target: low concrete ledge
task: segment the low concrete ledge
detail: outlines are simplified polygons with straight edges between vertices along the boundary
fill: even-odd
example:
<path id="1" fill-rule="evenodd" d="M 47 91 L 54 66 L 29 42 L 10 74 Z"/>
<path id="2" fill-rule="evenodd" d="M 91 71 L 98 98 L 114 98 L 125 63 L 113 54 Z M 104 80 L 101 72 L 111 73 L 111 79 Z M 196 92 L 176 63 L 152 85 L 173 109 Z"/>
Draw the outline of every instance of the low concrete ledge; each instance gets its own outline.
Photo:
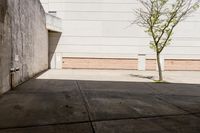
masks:
<path id="1" fill-rule="evenodd" d="M 62 20 L 59 18 L 50 14 L 46 13 L 46 26 L 48 30 L 58 32 L 62 32 Z"/>

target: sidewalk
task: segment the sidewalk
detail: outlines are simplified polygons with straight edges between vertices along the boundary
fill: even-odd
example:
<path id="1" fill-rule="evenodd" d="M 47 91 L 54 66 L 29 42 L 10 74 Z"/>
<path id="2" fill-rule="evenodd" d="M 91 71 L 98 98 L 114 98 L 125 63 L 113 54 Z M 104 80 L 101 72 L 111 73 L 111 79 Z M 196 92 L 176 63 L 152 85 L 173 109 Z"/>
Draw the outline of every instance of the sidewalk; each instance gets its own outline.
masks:
<path id="1" fill-rule="evenodd" d="M 151 79 L 145 78 L 138 78 L 138 76 L 147 77 L 153 77 L 154 79 L 158 79 L 158 73 L 154 71 L 144 71 L 124 70 L 94 70 L 74 69 L 69 69 L 65 70 L 50 70 L 39 77 L 39 78 L 50 79 L 59 79 L 78 80 L 87 80 L 106 81 L 124 81 L 143 82 L 155 82 Z M 165 71 L 167 72 L 163 72 L 164 80 L 171 83 L 183 83 L 200 84 L 200 71 Z"/>
<path id="2" fill-rule="evenodd" d="M 4 95 L 0 96 L 0 133 L 200 133 L 200 84 L 173 83 L 155 83 L 147 79 L 143 79 L 135 77 L 129 76 L 133 72 L 127 71 L 100 71 L 66 70 L 50 70 L 38 77 L 30 80 L 19 86 L 15 89 L 9 92 Z M 130 80 L 129 82 L 123 80 Z"/>

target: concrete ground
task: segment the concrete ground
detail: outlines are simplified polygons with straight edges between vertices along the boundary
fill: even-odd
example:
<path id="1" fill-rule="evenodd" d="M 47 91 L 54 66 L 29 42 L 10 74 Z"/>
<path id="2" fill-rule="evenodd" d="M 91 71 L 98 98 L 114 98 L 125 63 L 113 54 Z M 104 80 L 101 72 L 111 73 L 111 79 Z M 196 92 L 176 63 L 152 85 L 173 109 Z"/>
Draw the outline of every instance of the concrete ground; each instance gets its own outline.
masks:
<path id="1" fill-rule="evenodd" d="M 158 73 L 154 71 L 145 71 L 125 70 L 94 70 L 74 69 L 67 69 L 65 70 L 50 70 L 39 77 L 37 78 L 44 79 L 55 79 L 74 80 L 85 80 L 104 81 L 119 81 L 138 82 L 153 82 L 153 79 L 159 79 L 158 78 Z M 185 83 L 196 84 L 200 84 L 200 71 L 164 71 L 163 74 L 164 80 L 171 83 Z M 154 78 L 152 79 L 148 79 L 148 78 L 152 77 Z"/>
<path id="2" fill-rule="evenodd" d="M 0 133 L 84 133 L 200 133 L 200 83 L 195 79 L 199 76 L 196 74 L 191 74 L 185 72 L 182 76 L 174 73 L 168 74 L 181 78 L 176 81 L 181 83 L 154 83 L 152 80 L 135 76 L 138 75 L 148 76 L 152 73 L 148 73 L 121 71 L 101 71 L 71 70 L 50 70 L 39 76 L 28 81 L 11 91 L 0 97 Z M 185 79 L 186 81 L 195 83 L 183 83 Z M 185 77 L 191 75 L 191 77 Z"/>

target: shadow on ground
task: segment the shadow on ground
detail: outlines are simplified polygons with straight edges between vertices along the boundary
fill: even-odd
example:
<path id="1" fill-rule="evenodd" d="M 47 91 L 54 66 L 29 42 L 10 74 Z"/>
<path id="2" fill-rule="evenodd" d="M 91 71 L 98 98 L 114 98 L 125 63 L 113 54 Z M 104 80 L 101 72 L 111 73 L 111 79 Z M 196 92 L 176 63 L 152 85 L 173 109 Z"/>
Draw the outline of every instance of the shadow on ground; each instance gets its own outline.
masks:
<path id="1" fill-rule="evenodd" d="M 19 86 L 15 89 L 0 97 L 0 133 L 42 133 L 46 132 L 51 133 L 93 133 L 91 132 L 100 133 L 179 133 L 200 133 L 200 84 L 176 84 L 164 83 L 122 82 L 100 81 L 83 81 L 67 80 L 45 79 L 32 79 L 27 82 Z"/>

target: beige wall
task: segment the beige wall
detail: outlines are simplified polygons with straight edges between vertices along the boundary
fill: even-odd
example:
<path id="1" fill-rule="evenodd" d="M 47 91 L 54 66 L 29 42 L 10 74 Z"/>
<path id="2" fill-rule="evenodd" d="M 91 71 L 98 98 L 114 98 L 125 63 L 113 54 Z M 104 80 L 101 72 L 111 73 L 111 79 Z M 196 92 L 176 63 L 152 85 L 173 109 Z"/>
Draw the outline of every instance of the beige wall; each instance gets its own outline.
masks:
<path id="1" fill-rule="evenodd" d="M 45 8 L 46 12 L 51 11 L 56 11 L 58 17 L 62 18 L 63 24 L 63 33 L 61 37 L 55 52 L 60 54 L 58 56 L 67 57 L 75 57 L 98 58 L 138 58 L 138 54 L 146 54 L 146 58 L 155 59 L 155 55 L 153 51 L 149 48 L 149 44 L 150 38 L 145 34 L 143 29 L 135 25 L 129 25 L 135 18 L 133 11 L 133 9 L 137 9 L 139 5 L 136 0 L 72 0 L 74 1 L 66 0 L 41 0 Z M 184 22 L 180 23 L 176 30 L 172 44 L 163 51 L 163 58 L 168 59 L 200 59 L 200 51 L 200 11 L 198 11 L 195 13 Z"/>

